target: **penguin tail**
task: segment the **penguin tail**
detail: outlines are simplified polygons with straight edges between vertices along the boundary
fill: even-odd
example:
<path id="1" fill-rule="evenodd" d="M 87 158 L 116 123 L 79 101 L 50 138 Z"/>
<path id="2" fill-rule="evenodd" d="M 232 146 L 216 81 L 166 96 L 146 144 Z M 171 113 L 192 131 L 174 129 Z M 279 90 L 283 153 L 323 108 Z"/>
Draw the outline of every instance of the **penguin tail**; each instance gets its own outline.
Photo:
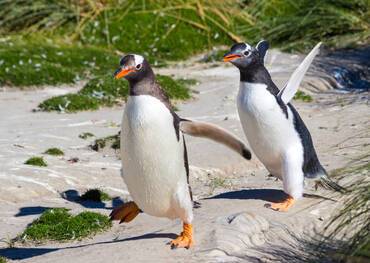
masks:
<path id="1" fill-rule="evenodd" d="M 345 188 L 341 186 L 332 180 L 325 174 L 315 181 L 315 189 L 317 190 L 319 186 L 323 187 L 323 188 L 337 192 L 344 193 L 348 192 L 349 191 Z"/>
<path id="2" fill-rule="evenodd" d="M 180 130 L 184 133 L 196 137 L 200 137 L 209 139 L 222 144 L 236 152 L 245 158 L 245 159 L 250 160 L 252 156 L 251 152 L 245 145 L 242 141 L 232 134 L 225 130 L 215 125 L 203 122 L 198 122 L 185 119 L 181 119 L 180 124 Z"/>

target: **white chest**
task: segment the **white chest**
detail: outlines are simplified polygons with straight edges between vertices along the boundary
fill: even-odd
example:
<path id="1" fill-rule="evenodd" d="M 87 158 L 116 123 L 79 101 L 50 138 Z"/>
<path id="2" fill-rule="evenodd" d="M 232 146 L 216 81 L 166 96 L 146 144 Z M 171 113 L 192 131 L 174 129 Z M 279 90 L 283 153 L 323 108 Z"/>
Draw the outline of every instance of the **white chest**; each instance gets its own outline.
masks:
<path id="1" fill-rule="evenodd" d="M 243 128 L 249 143 L 257 156 L 271 172 L 280 173 L 281 156 L 285 149 L 293 145 L 300 144 L 299 136 L 294 127 L 293 115 L 288 107 L 288 119 L 280 107 L 275 98 L 266 88 L 266 84 L 260 84 L 241 82 L 237 100 L 238 111 Z"/>
<path id="2" fill-rule="evenodd" d="M 178 141 L 173 123 L 173 117 L 171 113 L 163 103 L 154 97 L 147 95 L 130 96 L 127 102 L 122 122 L 121 141 L 122 174 L 129 191 L 133 199 L 143 211 L 149 214 L 157 216 L 170 216 L 171 212 L 171 204 L 173 196 L 180 184 L 187 186 L 185 169 L 184 164 L 184 155 L 183 142 L 181 132 Z"/>

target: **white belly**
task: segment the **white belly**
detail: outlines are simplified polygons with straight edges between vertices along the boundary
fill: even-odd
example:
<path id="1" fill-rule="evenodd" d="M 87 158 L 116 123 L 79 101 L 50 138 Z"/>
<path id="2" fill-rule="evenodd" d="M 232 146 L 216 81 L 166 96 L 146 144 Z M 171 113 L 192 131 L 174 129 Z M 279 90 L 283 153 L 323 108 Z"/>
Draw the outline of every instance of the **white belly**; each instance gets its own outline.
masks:
<path id="1" fill-rule="evenodd" d="M 122 173 L 124 180 L 133 199 L 144 212 L 154 216 L 174 218 L 179 216 L 179 207 L 192 205 L 191 204 L 184 164 L 184 151 L 183 140 L 181 132 L 178 141 L 174 127 L 172 115 L 162 102 L 154 97 L 147 95 L 142 95 L 138 96 L 130 96 L 127 102 L 122 121 L 121 140 Z"/>
<path id="2" fill-rule="evenodd" d="M 258 84 L 241 82 L 237 100 L 238 111 L 241 122 L 248 141 L 252 149 L 261 162 L 266 166 L 270 173 L 278 177 L 282 177 L 282 158 L 283 154 L 288 148 L 293 147 L 299 148 L 299 152 L 303 150 L 298 133 L 294 129 L 293 114 L 288 106 L 288 120 L 278 104 L 275 97 L 267 90 L 265 84 Z"/>

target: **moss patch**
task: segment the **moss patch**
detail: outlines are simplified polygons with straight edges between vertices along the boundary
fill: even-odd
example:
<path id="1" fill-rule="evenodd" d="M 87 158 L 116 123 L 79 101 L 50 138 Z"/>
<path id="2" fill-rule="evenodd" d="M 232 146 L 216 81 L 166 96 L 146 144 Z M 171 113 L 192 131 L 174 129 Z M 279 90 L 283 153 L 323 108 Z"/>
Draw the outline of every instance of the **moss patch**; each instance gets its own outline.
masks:
<path id="1" fill-rule="evenodd" d="M 45 44 L 45 41 L 27 41 L 16 39 L 3 42 L 0 42 L 0 85 L 22 86 L 39 85 L 44 85 L 46 84 L 53 85 L 65 83 L 72 83 L 93 74 L 101 74 L 108 71 L 113 71 L 116 65 L 117 57 L 113 52 L 100 48 L 87 46 L 81 47 L 74 45 L 60 45 L 53 43 Z"/>
<path id="2" fill-rule="evenodd" d="M 39 108 L 44 111 L 74 112 L 88 110 L 96 110 L 102 106 L 112 106 L 126 99 L 129 90 L 127 81 L 115 80 L 110 73 L 106 75 L 92 79 L 76 94 L 69 94 L 50 98 L 39 104 Z M 168 76 L 158 75 L 157 80 L 170 99 L 177 99 L 182 100 L 191 98 L 188 86 L 196 82 L 195 80 L 175 80 Z"/>
<path id="3" fill-rule="evenodd" d="M 27 161 L 26 160 L 24 164 L 29 165 L 44 167 L 48 166 L 46 165 L 48 164 L 44 161 L 43 157 L 33 157 L 29 158 Z"/>
<path id="4" fill-rule="evenodd" d="M 95 135 L 89 132 L 83 132 L 85 133 L 81 133 L 79 136 L 79 138 L 86 140 L 87 139 L 91 137 L 94 137 Z"/>
<path id="5" fill-rule="evenodd" d="M 46 211 L 37 219 L 21 234 L 20 239 L 27 241 L 33 241 L 40 242 L 50 240 L 58 241 L 77 240 L 90 236 L 107 229 L 111 227 L 111 222 L 107 216 L 93 212 L 83 212 L 75 216 L 71 215 L 66 208 L 54 208 Z"/>
<path id="6" fill-rule="evenodd" d="M 302 91 L 298 90 L 293 98 L 295 100 L 299 100 L 305 102 L 312 102 L 313 100 L 312 96 L 309 95 Z"/>
<path id="7" fill-rule="evenodd" d="M 84 201 L 92 201 L 99 202 L 112 200 L 112 197 L 108 196 L 110 195 L 106 193 L 99 189 L 89 189 L 82 195 L 81 195 L 80 199 Z"/>
<path id="8" fill-rule="evenodd" d="M 120 135 L 118 132 L 118 134 L 96 139 L 92 145 L 90 145 L 91 149 L 96 150 L 94 151 L 99 151 L 105 148 L 109 147 L 115 150 L 120 149 Z"/>
<path id="9" fill-rule="evenodd" d="M 51 148 L 47 149 L 44 153 L 45 154 L 56 156 L 60 156 L 64 155 L 64 152 L 58 148 Z"/>

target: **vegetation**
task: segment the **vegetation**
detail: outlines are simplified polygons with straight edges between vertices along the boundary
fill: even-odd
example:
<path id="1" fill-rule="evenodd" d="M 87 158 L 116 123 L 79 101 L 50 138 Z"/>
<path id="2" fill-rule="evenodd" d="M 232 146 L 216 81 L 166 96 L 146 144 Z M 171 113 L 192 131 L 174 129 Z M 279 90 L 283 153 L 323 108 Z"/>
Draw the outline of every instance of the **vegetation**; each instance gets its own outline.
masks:
<path id="1" fill-rule="evenodd" d="M 42 102 L 39 106 L 40 109 L 46 111 L 73 112 L 88 110 L 96 110 L 102 106 L 112 106 L 127 98 L 128 92 L 128 83 L 124 80 L 115 80 L 112 76 L 112 74 L 106 74 L 106 75 L 94 78 L 87 82 L 87 84 L 76 94 L 70 94 L 53 97 Z M 195 82 L 192 80 L 186 80 L 182 79 L 177 81 L 168 76 L 157 75 L 157 80 L 170 99 L 180 99 L 182 100 L 190 98 L 190 94 L 188 86 L 190 84 Z"/>
<path id="2" fill-rule="evenodd" d="M 237 41 L 246 40 L 250 43 L 256 43 L 262 38 L 269 40 L 272 46 L 290 50 L 308 51 L 319 41 L 333 47 L 345 47 L 360 44 L 368 44 L 370 37 L 370 0 L 324 0 L 250 0 L 240 1 L 232 0 L 220 1 L 176 0 L 172 1 L 156 0 L 137 1 L 133 0 L 86 1 L 68 0 L 37 0 L 25 5 L 23 0 L 0 0 L 0 81 L 0 85 L 5 83 L 10 85 L 17 86 L 69 83 L 95 76 L 100 80 L 102 75 L 113 72 L 118 58 L 116 51 L 123 53 L 131 52 L 143 54 L 154 66 L 160 66 L 168 60 L 182 60 L 220 45 L 228 46 Z M 65 99 L 80 100 L 96 106 L 96 101 L 79 96 Z M 97 79 L 91 85 L 98 83 Z"/>
<path id="3" fill-rule="evenodd" d="M 106 193 L 99 189 L 89 189 L 82 195 L 81 195 L 80 199 L 86 201 L 92 201 L 99 202 L 112 200 L 112 197 L 108 196 L 110 195 Z"/>
<path id="4" fill-rule="evenodd" d="M 226 179 L 224 178 L 214 177 L 216 178 L 211 178 L 208 184 L 208 185 L 210 188 L 210 194 L 214 194 L 212 193 L 218 188 L 225 188 L 230 186 L 230 182 Z"/>
<path id="5" fill-rule="evenodd" d="M 79 136 L 79 138 L 86 140 L 87 139 L 91 137 L 95 137 L 93 136 L 95 135 L 89 132 L 83 132 L 85 133 L 81 133 Z"/>
<path id="6" fill-rule="evenodd" d="M 0 256 L 0 263 L 6 263 L 7 261 L 5 257 Z"/>
<path id="7" fill-rule="evenodd" d="M 19 239 L 26 241 L 33 241 L 40 242 L 50 240 L 57 241 L 78 240 L 95 234 L 111 227 L 111 222 L 107 216 L 93 212 L 83 212 L 75 216 L 71 215 L 66 208 L 54 208 L 46 211 L 30 225 L 26 229 L 21 235 Z"/>
<path id="8" fill-rule="evenodd" d="M 339 250 L 342 259 L 347 259 L 348 262 L 365 262 L 370 260 L 370 183 L 368 176 L 370 170 L 369 155 L 367 154 L 353 161 L 345 168 L 337 170 L 333 175 L 340 178 L 348 177 L 355 178 L 354 182 L 350 186 L 346 187 L 352 192 L 350 194 L 343 197 L 344 201 L 344 205 L 334 216 L 327 226 L 325 232 L 329 234 L 325 239 L 334 240 L 346 240 Z"/>
<path id="9" fill-rule="evenodd" d="M 112 72 L 116 66 L 117 56 L 113 52 L 100 48 L 88 46 L 82 46 L 66 44 L 62 44 L 50 41 L 47 44 L 47 39 L 41 36 L 38 40 L 14 37 L 10 38 L 5 38 L 4 41 L 0 41 L 0 85 L 24 86 L 37 85 L 71 83 L 87 77 L 91 75 L 102 74 L 106 72 Z"/>
<path id="10" fill-rule="evenodd" d="M 29 165 L 44 167 L 48 166 L 46 165 L 48 164 L 44 161 L 43 157 L 33 157 L 29 158 L 27 161 L 26 160 L 24 164 Z"/>
<path id="11" fill-rule="evenodd" d="M 296 100 L 300 100 L 304 102 L 312 102 L 313 99 L 312 96 L 309 95 L 302 91 L 298 90 L 295 95 L 293 99 Z"/>
<path id="12" fill-rule="evenodd" d="M 64 155 L 64 152 L 58 148 L 50 148 L 43 153 L 46 154 L 56 156 L 60 156 Z"/>
<path id="13" fill-rule="evenodd" d="M 120 149 L 120 133 L 117 133 L 117 134 L 97 139 L 94 142 L 94 143 L 90 146 L 92 150 L 99 151 L 107 147 L 109 147 L 115 150 Z"/>

